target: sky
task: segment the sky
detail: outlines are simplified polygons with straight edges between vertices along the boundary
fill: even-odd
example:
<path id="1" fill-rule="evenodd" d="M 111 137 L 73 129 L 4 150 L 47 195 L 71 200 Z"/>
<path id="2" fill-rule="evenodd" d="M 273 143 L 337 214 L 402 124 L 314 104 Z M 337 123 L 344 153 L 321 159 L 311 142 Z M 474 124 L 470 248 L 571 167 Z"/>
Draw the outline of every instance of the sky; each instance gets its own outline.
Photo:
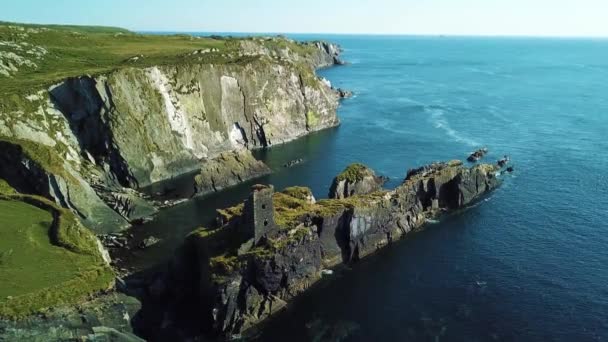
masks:
<path id="1" fill-rule="evenodd" d="M 366 0 L 130 0 L 20 0 L 3 3 L 0 13 L 0 20 L 5 21 L 50 24 L 71 24 L 117 26 L 137 31 L 241 32 L 294 33 L 406 34 L 443 35 L 573 36 L 608 37 L 608 0 Z"/>

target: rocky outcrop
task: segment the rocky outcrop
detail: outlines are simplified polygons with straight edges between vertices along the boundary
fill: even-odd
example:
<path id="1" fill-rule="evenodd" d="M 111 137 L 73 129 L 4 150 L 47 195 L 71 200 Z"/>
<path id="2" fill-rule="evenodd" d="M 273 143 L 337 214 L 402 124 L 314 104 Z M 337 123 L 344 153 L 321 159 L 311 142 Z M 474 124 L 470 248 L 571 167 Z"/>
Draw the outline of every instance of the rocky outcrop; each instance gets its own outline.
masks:
<path id="1" fill-rule="evenodd" d="M 340 98 L 344 99 L 353 97 L 353 95 L 354 95 L 352 91 L 346 90 L 341 88 L 337 88 L 336 90 Z"/>
<path id="2" fill-rule="evenodd" d="M 436 218 L 446 212 L 465 207 L 499 185 L 498 168 L 492 165 L 478 165 L 471 168 L 464 167 L 461 161 L 432 164 L 409 172 L 403 183 L 393 191 L 381 190 L 340 199 L 310 200 L 307 188 L 289 188 L 282 192 L 272 194 L 272 187 L 256 186 L 248 200 L 242 205 L 221 211 L 221 226 L 214 229 L 200 229 L 189 236 L 172 265 L 166 279 L 168 289 L 163 298 L 176 305 L 188 305 L 192 314 L 198 314 L 200 333 L 227 336 L 241 333 L 275 312 L 294 296 L 304 291 L 319 279 L 323 269 L 341 263 L 351 263 L 373 252 L 399 238 L 423 226 L 428 219 Z"/>
<path id="3" fill-rule="evenodd" d="M 180 62 L 166 65 L 139 67 L 132 63 L 101 75 L 72 77 L 59 82 L 48 89 L 36 90 L 18 101 L 15 108 L 0 107 L 0 141 L 20 146 L 28 144 L 35 148 L 26 151 L 23 160 L 30 160 L 48 177 L 10 169 L 21 164 L 3 163 L 0 175 L 16 188 L 45 196 L 78 213 L 86 225 L 100 232 L 122 229 L 132 222 L 154 214 L 154 208 L 134 190 L 178 175 L 196 170 L 213 160 L 233 160 L 222 154 L 234 150 L 264 148 L 290 141 L 315 131 L 339 125 L 336 110 L 339 98 L 337 93 L 315 75 L 314 69 L 338 63 L 339 47 L 325 42 L 299 43 L 288 39 L 276 38 L 226 40 L 228 54 L 220 54 L 215 50 L 194 52 L 181 57 Z M 37 186 L 15 186 L 24 181 L 15 174 L 28 177 L 24 183 L 33 183 Z M 248 178 L 244 171 L 233 178 Z M 53 159 L 53 166 L 45 162 L 49 158 Z M 202 176 L 217 179 L 218 175 Z"/>
<path id="4" fill-rule="evenodd" d="M 0 341 L 69 341 L 75 340 L 84 341 L 106 341 L 137 342 L 144 341 L 137 337 L 133 331 L 132 322 L 137 313 L 141 308 L 141 304 L 137 299 L 118 293 L 103 295 L 81 304 L 78 308 L 68 307 L 55 308 L 42 315 L 32 316 L 20 321 L 0 320 Z"/>
<path id="5" fill-rule="evenodd" d="M 386 181 L 386 178 L 377 176 L 374 171 L 362 164 L 356 163 L 348 166 L 342 173 L 335 177 L 329 191 L 329 198 L 341 199 L 359 194 L 368 194 L 380 190 L 382 186 Z"/>
<path id="6" fill-rule="evenodd" d="M 472 162 L 476 162 L 480 160 L 488 153 L 488 149 L 484 147 L 485 148 L 481 148 L 471 153 L 467 159 L 467 161 Z"/>
<path id="7" fill-rule="evenodd" d="M 95 190 L 93 186 L 82 177 L 79 173 L 74 171 L 69 164 L 54 156 L 53 151 L 42 146 L 36 146 L 25 141 L 15 142 L 0 141 L 0 178 L 4 179 L 18 192 L 26 194 L 35 194 L 52 199 L 63 207 L 71 209 L 84 224 L 99 233 L 109 232 L 126 227 L 128 223 L 126 219 L 108 205 Z"/>
<path id="8" fill-rule="evenodd" d="M 200 173 L 195 176 L 195 190 L 197 194 L 204 194 L 219 191 L 223 189 L 251 179 L 257 178 L 271 173 L 270 168 L 260 161 L 255 159 L 250 151 L 245 149 L 231 152 L 224 152 L 214 159 L 204 162 Z"/>
<path id="9" fill-rule="evenodd" d="M 339 45 L 327 42 L 322 41 L 318 41 L 314 43 L 319 51 L 322 52 L 315 55 L 316 59 L 315 64 L 317 68 L 325 67 L 335 65 L 343 65 L 346 63 L 339 58 L 342 51 L 342 49 Z"/>

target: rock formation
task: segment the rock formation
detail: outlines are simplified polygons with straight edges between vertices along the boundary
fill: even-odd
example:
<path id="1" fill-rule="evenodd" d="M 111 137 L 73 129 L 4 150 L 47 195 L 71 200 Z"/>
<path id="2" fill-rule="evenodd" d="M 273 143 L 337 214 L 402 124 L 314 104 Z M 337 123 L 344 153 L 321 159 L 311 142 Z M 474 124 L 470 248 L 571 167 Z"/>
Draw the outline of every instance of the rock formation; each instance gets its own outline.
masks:
<path id="1" fill-rule="evenodd" d="M 486 148 L 481 148 L 471 153 L 467 159 L 467 161 L 472 162 L 476 162 L 480 160 L 488 153 L 488 149 Z"/>
<path id="2" fill-rule="evenodd" d="M 221 153 L 218 157 L 203 163 L 200 173 L 195 178 L 195 190 L 197 194 L 205 194 L 211 192 L 216 192 L 244 181 L 266 175 L 271 172 L 270 168 L 262 162 L 255 159 L 249 150 L 241 149 L 242 150 Z"/>
<path id="3" fill-rule="evenodd" d="M 208 174 L 201 174 L 197 188 L 202 192 L 219 189 L 267 171 L 261 165 L 248 161 L 240 166 L 255 168 L 231 173 L 234 159 L 225 154 L 237 150 L 263 148 L 290 141 L 312 132 L 339 125 L 336 111 L 339 95 L 315 75 L 313 69 L 338 64 L 339 46 L 324 42 L 300 43 L 283 37 L 219 40 L 226 47 L 194 51 L 162 65 L 138 66 L 139 59 L 110 71 L 93 76 L 85 75 L 66 78 L 47 88 L 31 89 L 26 93 L 12 95 L 7 103 L 0 103 L 0 133 L 1 151 L 0 176 L 15 188 L 25 193 L 42 195 L 75 212 L 84 224 L 98 232 L 116 231 L 154 213 L 156 209 L 134 191 L 141 187 L 201 168 L 210 172 L 209 164 L 216 168 Z"/>
<path id="4" fill-rule="evenodd" d="M 356 163 L 348 166 L 342 173 L 335 177 L 329 191 L 329 198 L 341 199 L 359 194 L 368 194 L 380 190 L 382 186 L 386 181 L 386 178 L 378 176 L 370 169 L 362 164 Z"/>
<path id="5" fill-rule="evenodd" d="M 423 226 L 427 219 L 438 217 L 445 212 L 465 207 L 499 185 L 496 166 L 481 164 L 468 169 L 459 161 L 436 163 L 410 171 L 402 184 L 393 191 L 380 190 L 352 195 L 346 198 L 314 201 L 308 188 L 290 188 L 274 194 L 272 187 L 256 186 L 248 200 L 242 205 L 218 211 L 220 226 L 214 229 L 201 229 L 189 235 L 166 276 L 167 292 L 161 296 L 171 304 L 167 309 L 168 316 L 172 309 L 186 305 L 197 315 L 201 333 L 229 336 L 243 332 L 283 307 L 288 300 L 305 290 L 318 280 L 323 269 L 341 263 L 351 263 L 377 250 L 408 233 Z M 364 168 L 365 175 L 374 175 L 370 169 Z"/>

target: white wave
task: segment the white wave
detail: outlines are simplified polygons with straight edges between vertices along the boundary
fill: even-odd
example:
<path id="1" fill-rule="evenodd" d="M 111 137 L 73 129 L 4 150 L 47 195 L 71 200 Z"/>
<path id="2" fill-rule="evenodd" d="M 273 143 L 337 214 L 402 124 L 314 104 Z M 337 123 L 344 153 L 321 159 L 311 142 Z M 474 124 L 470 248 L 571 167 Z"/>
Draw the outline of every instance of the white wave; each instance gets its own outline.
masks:
<path id="1" fill-rule="evenodd" d="M 427 106 L 426 110 L 431 114 L 430 118 L 432 122 L 435 127 L 444 131 L 449 137 L 458 142 L 463 143 L 472 147 L 477 147 L 481 145 L 473 139 L 464 136 L 459 132 L 453 129 L 450 125 L 445 115 L 445 110 L 438 108 L 428 108 Z"/>

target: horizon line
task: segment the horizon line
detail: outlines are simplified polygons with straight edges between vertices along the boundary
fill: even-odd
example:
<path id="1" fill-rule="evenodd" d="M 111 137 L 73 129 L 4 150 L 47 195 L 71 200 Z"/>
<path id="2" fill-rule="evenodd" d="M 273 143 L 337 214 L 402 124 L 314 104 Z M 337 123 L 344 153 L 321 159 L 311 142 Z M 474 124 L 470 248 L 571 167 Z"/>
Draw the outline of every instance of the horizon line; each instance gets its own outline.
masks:
<path id="1" fill-rule="evenodd" d="M 355 36 L 387 36 L 434 37 L 477 37 L 500 38 L 541 38 L 576 39 L 608 39 L 608 35 L 573 35 L 551 34 L 520 34 L 498 33 L 417 33 L 374 32 L 306 32 L 284 31 L 258 31 L 208 30 L 194 30 L 190 29 L 184 30 L 174 29 L 176 30 L 160 29 L 138 29 L 126 26 L 101 24 L 85 24 L 63 23 L 53 23 L 21 22 L 3 19 L 0 19 L 0 22 L 13 24 L 34 25 L 38 25 L 42 26 L 46 25 L 87 26 L 110 27 L 123 28 L 138 33 L 180 33 L 189 34 L 198 33 L 221 34 L 247 34 L 258 35 L 262 34 L 273 35 L 332 35 Z"/>
<path id="2" fill-rule="evenodd" d="M 608 35 L 552 35 L 530 34 L 488 34 L 478 33 L 474 34 L 460 33 L 393 33 L 371 32 L 364 33 L 356 32 L 297 32 L 293 31 L 289 32 L 271 31 L 227 31 L 187 30 L 162 30 L 148 29 L 142 30 L 129 28 L 129 30 L 138 33 L 160 33 L 173 34 L 177 33 L 190 34 L 233 34 L 270 35 L 308 35 L 363 36 L 397 36 L 404 37 L 408 36 L 413 37 L 477 37 L 500 38 L 551 38 L 574 39 L 578 38 L 597 39 L 608 39 Z"/>

